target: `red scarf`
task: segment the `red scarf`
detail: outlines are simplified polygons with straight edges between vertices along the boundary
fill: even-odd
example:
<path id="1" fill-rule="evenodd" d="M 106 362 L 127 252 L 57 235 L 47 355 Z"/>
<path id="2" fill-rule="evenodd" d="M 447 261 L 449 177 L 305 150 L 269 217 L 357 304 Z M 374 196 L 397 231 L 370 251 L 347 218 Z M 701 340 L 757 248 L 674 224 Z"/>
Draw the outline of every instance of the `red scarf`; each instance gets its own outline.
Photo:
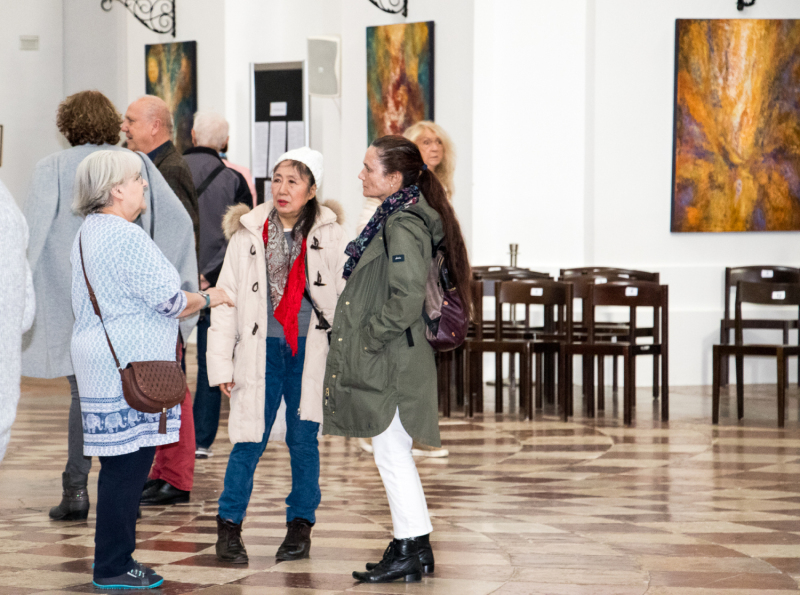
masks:
<path id="1" fill-rule="evenodd" d="M 285 337 L 292 351 L 293 356 L 297 355 L 299 330 L 298 321 L 298 316 L 301 306 L 306 283 L 305 270 L 306 246 L 306 238 L 303 238 L 300 252 L 291 267 L 283 295 L 278 305 L 274 310 L 274 317 L 283 327 Z M 262 238 L 266 249 L 268 238 L 269 217 L 263 226 Z M 270 299 L 268 294 L 267 299 Z"/>

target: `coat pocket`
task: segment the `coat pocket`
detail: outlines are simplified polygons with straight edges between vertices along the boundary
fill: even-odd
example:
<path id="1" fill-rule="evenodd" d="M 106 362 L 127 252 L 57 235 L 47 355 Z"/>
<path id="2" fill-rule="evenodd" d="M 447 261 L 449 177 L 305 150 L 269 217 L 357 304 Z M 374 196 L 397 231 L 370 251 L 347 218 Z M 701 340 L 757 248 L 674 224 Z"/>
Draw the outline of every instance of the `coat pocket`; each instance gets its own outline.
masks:
<path id="1" fill-rule="evenodd" d="M 385 348 L 378 352 L 368 352 L 361 338 L 358 334 L 350 342 L 349 348 L 345 349 L 346 360 L 344 364 L 340 385 L 345 388 L 352 388 L 371 391 L 382 391 L 386 388 L 388 372 Z"/>

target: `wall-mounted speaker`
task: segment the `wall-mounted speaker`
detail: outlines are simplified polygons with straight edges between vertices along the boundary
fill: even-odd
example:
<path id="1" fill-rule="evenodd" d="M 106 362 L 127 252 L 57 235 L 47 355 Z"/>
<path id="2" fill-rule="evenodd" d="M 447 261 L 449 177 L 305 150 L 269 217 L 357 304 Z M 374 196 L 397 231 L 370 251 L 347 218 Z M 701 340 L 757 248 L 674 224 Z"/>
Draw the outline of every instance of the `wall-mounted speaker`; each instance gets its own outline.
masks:
<path id="1" fill-rule="evenodd" d="M 336 37 L 309 37 L 307 41 L 308 63 L 308 82 L 310 95 L 322 97 L 337 97 L 341 95 L 340 84 L 341 56 L 340 51 L 340 39 Z"/>

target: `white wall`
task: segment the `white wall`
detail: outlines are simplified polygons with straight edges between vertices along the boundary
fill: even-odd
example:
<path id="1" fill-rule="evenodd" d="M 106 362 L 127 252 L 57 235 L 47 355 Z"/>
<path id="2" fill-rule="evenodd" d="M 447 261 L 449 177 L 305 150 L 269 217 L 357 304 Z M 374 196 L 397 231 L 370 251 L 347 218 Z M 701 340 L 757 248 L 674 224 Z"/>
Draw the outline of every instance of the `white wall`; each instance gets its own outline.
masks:
<path id="1" fill-rule="evenodd" d="M 129 13 L 120 4 L 112 3 L 112 9 L 107 12 L 101 9 L 99 2 L 86 2 L 86 0 L 63 0 L 63 58 L 64 96 L 87 90 L 98 90 L 108 97 L 120 112 L 124 114 L 127 98 L 127 24 Z"/>
<path id="2" fill-rule="evenodd" d="M 113 3 L 113 9 L 126 12 L 127 66 L 127 100 L 119 108 L 124 115 L 128 104 L 145 93 L 145 45 L 151 44 L 190 41 L 197 41 L 197 64 L 198 110 L 207 110 L 225 113 L 225 90 L 226 82 L 225 59 L 225 3 L 218 0 L 176 0 L 176 18 L 177 26 L 175 38 L 168 34 L 156 34 L 139 23 L 121 4 Z"/>
<path id="3" fill-rule="evenodd" d="M 357 177 L 367 146 L 366 85 L 366 27 L 371 26 L 407 22 L 435 20 L 435 118 L 452 136 L 458 152 L 455 204 L 466 234 L 470 234 L 472 199 L 472 55 L 473 17 L 471 0 L 433 0 L 411 3 L 408 18 L 383 13 L 365 1 L 339 0 L 242 0 L 226 4 L 226 30 L 227 116 L 232 125 L 230 157 L 243 164 L 249 162 L 249 125 L 250 113 L 249 63 L 293 61 L 306 59 L 306 40 L 308 36 L 339 35 L 342 41 L 342 97 L 335 99 L 311 99 L 311 145 L 325 155 L 325 179 L 322 189 L 323 199 L 333 198 L 341 201 L 347 213 L 346 228 L 352 232 L 364 201 Z"/>
<path id="4" fill-rule="evenodd" d="M 0 122 L 4 127 L 4 131 L 0 177 L 21 206 L 25 202 L 33 168 L 37 161 L 49 154 L 68 146 L 57 130 L 55 123 L 57 106 L 62 99 L 63 88 L 62 67 L 62 13 L 61 0 L 0 0 Z M 40 49 L 36 51 L 21 51 L 19 39 L 21 35 L 39 35 Z"/>
<path id="5" fill-rule="evenodd" d="M 711 384 L 711 345 L 718 340 L 723 303 L 722 290 L 724 266 L 764 264 L 798 265 L 798 233 L 670 233 L 670 210 L 672 175 L 672 129 L 673 115 L 675 20 L 681 18 L 800 18 L 800 4 L 792 0 L 762 1 L 740 13 L 732 0 L 672 0 L 668 2 L 642 2 L 638 0 L 601 0 L 595 4 L 595 57 L 589 68 L 594 69 L 594 140 L 591 151 L 594 162 L 593 212 L 590 223 L 593 240 L 591 264 L 606 264 L 661 271 L 663 281 L 671 286 L 671 375 L 673 384 Z M 746 382 L 775 382 L 775 360 L 749 360 L 746 365 Z M 775 340 L 777 335 L 760 333 L 762 337 Z"/>

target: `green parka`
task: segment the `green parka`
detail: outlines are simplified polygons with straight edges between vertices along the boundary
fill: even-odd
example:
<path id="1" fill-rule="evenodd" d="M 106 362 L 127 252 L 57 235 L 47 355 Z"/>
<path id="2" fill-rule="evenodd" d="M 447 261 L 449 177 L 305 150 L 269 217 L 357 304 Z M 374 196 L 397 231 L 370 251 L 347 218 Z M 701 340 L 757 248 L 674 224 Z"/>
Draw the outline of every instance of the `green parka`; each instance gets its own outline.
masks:
<path id="1" fill-rule="evenodd" d="M 441 446 L 438 423 L 437 382 L 434 351 L 426 339 L 422 315 L 427 277 L 432 257 L 432 242 L 439 243 L 443 237 L 442 225 L 438 214 L 420 194 L 419 203 L 391 215 L 366 248 L 338 300 L 325 373 L 323 401 L 323 434 L 353 437 L 374 437 L 388 429 L 398 407 L 403 428 L 418 442 L 436 447 Z M 388 247 L 388 257 L 384 247 L 384 232 Z"/>

